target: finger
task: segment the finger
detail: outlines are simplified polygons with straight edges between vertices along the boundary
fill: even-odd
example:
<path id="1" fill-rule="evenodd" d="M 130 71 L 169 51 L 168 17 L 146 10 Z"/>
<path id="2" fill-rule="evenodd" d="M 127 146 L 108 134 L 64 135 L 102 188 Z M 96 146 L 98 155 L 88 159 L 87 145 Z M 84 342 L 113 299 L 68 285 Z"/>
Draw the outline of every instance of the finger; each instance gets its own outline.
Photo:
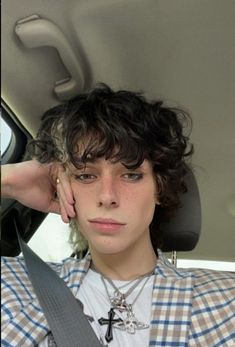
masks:
<path id="1" fill-rule="evenodd" d="M 64 201 L 66 201 L 71 205 L 75 204 L 74 203 L 74 200 L 73 193 L 71 188 L 69 179 L 67 175 L 63 166 L 59 163 L 51 163 L 50 166 L 50 173 L 51 183 L 53 187 L 57 190 L 58 183 L 62 186 L 64 191 L 63 193 L 63 197 Z"/>
<path id="2" fill-rule="evenodd" d="M 68 178 L 67 174 L 62 166 L 59 166 L 57 174 L 57 181 L 58 183 L 58 179 L 62 186 L 64 194 L 64 197 L 67 202 L 72 205 L 74 204 L 74 199 L 73 192 L 71 188 L 69 177 Z"/>
<path id="3" fill-rule="evenodd" d="M 68 202 L 66 192 L 64 188 L 64 186 L 65 184 L 61 182 L 59 178 L 57 178 L 57 194 L 59 199 L 60 205 L 69 217 L 74 218 L 76 214 L 74 209 L 74 205 Z"/>
<path id="4" fill-rule="evenodd" d="M 53 163 L 53 164 L 50 169 L 50 173 L 52 180 L 53 183 L 56 190 L 57 199 L 59 200 L 60 209 L 60 213 L 63 221 L 67 223 L 68 221 L 69 223 L 69 217 L 73 218 L 76 214 L 73 206 L 74 202 L 72 190 L 71 188 L 69 179 L 67 175 L 63 166 L 59 163 Z"/>
<path id="5" fill-rule="evenodd" d="M 65 207 L 64 206 L 63 202 L 60 198 L 59 200 L 60 206 L 60 211 L 61 217 L 63 221 L 63 222 L 68 223 L 70 222 L 70 219 L 67 212 Z"/>

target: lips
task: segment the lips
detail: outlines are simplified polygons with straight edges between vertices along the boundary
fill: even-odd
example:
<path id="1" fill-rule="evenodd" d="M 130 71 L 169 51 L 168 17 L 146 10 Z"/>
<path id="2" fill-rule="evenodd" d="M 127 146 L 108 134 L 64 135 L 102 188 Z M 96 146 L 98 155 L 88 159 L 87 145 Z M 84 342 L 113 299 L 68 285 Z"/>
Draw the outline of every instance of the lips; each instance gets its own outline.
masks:
<path id="1" fill-rule="evenodd" d="M 89 220 L 89 222 L 94 223 L 109 224 L 114 224 L 125 225 L 125 223 L 122 223 L 116 220 L 109 218 L 95 218 L 97 219 L 93 219 Z"/>
<path id="2" fill-rule="evenodd" d="M 107 231 L 109 232 L 114 231 L 112 232 L 120 230 L 126 223 L 122 223 L 116 220 L 109 218 L 96 218 L 94 219 L 89 220 L 89 221 L 94 228 L 99 231 Z"/>

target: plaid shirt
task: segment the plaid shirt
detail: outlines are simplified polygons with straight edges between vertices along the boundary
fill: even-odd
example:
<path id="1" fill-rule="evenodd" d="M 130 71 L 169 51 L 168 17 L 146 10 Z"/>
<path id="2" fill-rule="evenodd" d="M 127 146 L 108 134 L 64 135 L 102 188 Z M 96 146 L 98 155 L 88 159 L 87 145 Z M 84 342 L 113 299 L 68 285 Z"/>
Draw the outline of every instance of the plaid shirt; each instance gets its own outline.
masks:
<path id="1" fill-rule="evenodd" d="M 235 274 L 208 270 L 180 270 L 173 267 L 159 250 L 159 257 L 155 271 L 155 275 L 152 299 L 152 316 L 149 346 L 181 347 L 185 346 L 218 347 L 216 346 L 235 347 Z M 23 258 L 3 258 L 2 275 L 2 341 L 1 346 L 13 347 L 20 346 L 27 347 L 36 346 L 50 330 L 46 321 L 28 277 Z M 49 264 L 53 269 L 62 277 L 75 296 L 90 265 L 90 255 L 80 261 L 72 258 L 64 260 L 62 264 Z"/>

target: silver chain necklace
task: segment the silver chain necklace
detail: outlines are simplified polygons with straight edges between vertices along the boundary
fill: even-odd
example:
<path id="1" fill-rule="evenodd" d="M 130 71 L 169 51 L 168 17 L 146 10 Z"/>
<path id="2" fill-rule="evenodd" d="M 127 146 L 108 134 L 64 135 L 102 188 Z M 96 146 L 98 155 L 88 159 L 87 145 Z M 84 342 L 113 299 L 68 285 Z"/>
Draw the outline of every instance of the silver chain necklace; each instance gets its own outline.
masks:
<path id="1" fill-rule="evenodd" d="M 141 282 L 144 278 L 148 278 L 153 274 L 153 270 L 136 279 L 129 282 L 118 288 L 111 279 L 110 279 L 102 274 L 101 275 L 101 279 L 103 283 L 111 304 L 113 308 L 118 310 L 119 312 L 128 311 L 128 304 L 126 303 L 126 299 Z M 114 289 L 114 293 L 112 297 L 109 294 L 107 286 L 105 280 L 111 284 L 111 285 Z M 128 289 L 126 293 L 121 292 L 120 289 L 121 289 L 131 284 L 134 280 L 134 284 Z M 137 297 L 132 304 L 132 306 L 137 299 L 139 295 Z"/>
<path id="2" fill-rule="evenodd" d="M 125 311 L 127 310 L 127 306 L 126 299 L 133 291 L 139 284 L 144 278 L 149 277 L 154 273 L 154 270 L 149 271 L 149 272 L 134 279 L 128 282 L 118 288 L 111 279 L 107 277 L 101 272 L 96 269 L 94 265 L 93 266 L 93 270 L 101 275 L 101 279 L 105 287 L 106 292 L 110 300 L 112 307 L 119 310 L 121 312 Z M 114 292 L 113 297 L 110 297 L 105 281 L 106 279 L 111 285 L 114 289 Z M 133 282 L 135 283 L 128 289 L 126 293 L 123 293 L 119 290 L 131 284 Z"/>
<path id="3" fill-rule="evenodd" d="M 133 306 L 141 294 L 146 284 L 150 278 L 154 271 L 152 271 L 134 280 L 136 282 L 128 289 L 129 290 L 125 293 L 120 292 L 120 289 L 124 287 L 133 282 L 133 280 L 124 285 L 118 288 L 112 280 L 101 274 L 101 279 L 103 283 L 108 297 L 111 304 L 111 308 L 108 313 L 109 319 L 101 318 L 98 321 L 100 325 L 108 324 L 107 331 L 105 337 L 106 341 L 109 342 L 113 339 L 112 327 L 127 331 L 128 333 L 133 334 L 137 331 L 135 330 L 146 329 L 150 325 L 140 321 L 135 317 L 133 310 Z M 146 278 L 138 293 L 132 303 L 128 304 L 125 300 L 141 282 L 145 278 Z M 115 313 L 115 309 L 122 313 L 126 315 L 124 319 L 114 319 Z M 105 279 L 111 284 L 114 289 L 114 296 L 110 296 Z"/>

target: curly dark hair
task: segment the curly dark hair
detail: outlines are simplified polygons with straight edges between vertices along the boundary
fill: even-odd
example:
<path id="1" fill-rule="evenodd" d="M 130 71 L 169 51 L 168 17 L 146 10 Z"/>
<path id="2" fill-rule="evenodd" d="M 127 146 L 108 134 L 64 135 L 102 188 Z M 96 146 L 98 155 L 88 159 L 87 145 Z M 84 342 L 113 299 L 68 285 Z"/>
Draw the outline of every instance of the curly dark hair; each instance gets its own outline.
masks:
<path id="1" fill-rule="evenodd" d="M 92 90 L 81 94 L 70 100 L 47 111 L 42 118 L 42 124 L 36 138 L 29 143 L 28 148 L 30 154 L 40 162 L 45 163 L 56 161 L 64 163 L 71 162 L 76 168 L 85 165 L 87 161 L 103 157 L 114 162 L 121 161 L 128 169 L 135 169 L 146 159 L 151 162 L 157 183 L 160 206 L 156 206 L 154 217 L 150 227 L 151 239 L 155 250 L 160 245 L 160 236 L 159 227 L 162 221 L 169 219 L 180 205 L 179 194 L 185 191 L 184 176 L 187 172 L 189 165 L 188 160 L 193 152 L 193 147 L 189 142 L 188 136 L 189 132 L 185 134 L 186 129 L 191 130 L 191 119 L 185 110 L 165 106 L 162 101 L 147 101 L 142 93 L 122 90 L 114 91 L 105 84 L 100 84 Z"/>

